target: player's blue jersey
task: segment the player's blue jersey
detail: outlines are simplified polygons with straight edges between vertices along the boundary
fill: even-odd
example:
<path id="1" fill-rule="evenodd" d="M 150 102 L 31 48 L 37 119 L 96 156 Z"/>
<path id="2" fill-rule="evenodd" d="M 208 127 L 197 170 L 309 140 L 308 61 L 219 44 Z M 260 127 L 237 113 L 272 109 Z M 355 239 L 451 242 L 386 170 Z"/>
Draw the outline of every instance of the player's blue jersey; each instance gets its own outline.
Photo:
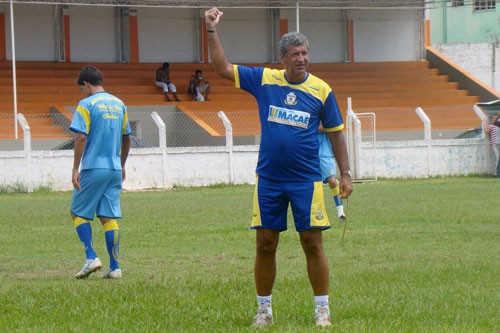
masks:
<path id="1" fill-rule="evenodd" d="M 87 140 L 85 150 L 82 159 L 81 170 L 101 168 L 105 169 L 122 170 L 120 157 L 122 138 L 123 135 L 129 135 L 131 131 L 126 108 L 123 102 L 116 97 L 106 92 L 99 92 L 80 101 L 75 112 L 70 128 L 74 132 L 86 134 Z"/>
<path id="2" fill-rule="evenodd" d="M 284 70 L 277 70 L 266 68 L 257 68 L 234 65 L 235 79 L 235 86 L 252 94 L 256 99 L 258 104 L 261 127 L 261 142 L 258 163 L 256 171 L 258 175 L 280 181 L 321 181 L 321 177 L 318 150 L 318 128 L 321 123 L 326 131 L 338 131 L 344 128 L 342 118 L 333 91 L 325 82 L 311 74 L 307 74 L 306 78 L 301 82 L 295 83 L 289 82 L 286 78 Z"/>
<path id="3" fill-rule="evenodd" d="M 318 133 L 319 147 L 319 155 L 321 159 L 321 157 L 334 158 L 334 157 L 330 141 L 327 133 L 321 132 L 323 133 Z"/>

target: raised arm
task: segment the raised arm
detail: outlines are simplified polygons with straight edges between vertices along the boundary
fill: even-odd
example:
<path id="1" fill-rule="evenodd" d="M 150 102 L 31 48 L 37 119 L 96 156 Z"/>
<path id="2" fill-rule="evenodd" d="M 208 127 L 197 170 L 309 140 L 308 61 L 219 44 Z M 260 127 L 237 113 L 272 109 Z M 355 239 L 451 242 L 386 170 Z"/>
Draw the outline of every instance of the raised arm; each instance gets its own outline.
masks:
<path id="1" fill-rule="evenodd" d="M 205 20 L 209 50 L 212 64 L 213 67 L 216 72 L 223 77 L 228 79 L 234 82 L 235 78 L 233 65 L 228 61 L 218 35 L 217 30 L 217 26 L 221 17 L 223 14 L 223 12 L 214 7 L 205 12 Z"/>

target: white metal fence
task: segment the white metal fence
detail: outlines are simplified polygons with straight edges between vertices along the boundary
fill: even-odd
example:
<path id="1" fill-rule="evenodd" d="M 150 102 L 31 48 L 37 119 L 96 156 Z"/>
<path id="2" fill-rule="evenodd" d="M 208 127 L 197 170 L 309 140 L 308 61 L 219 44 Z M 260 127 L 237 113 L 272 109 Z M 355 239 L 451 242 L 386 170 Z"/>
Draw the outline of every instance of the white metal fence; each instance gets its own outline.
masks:
<path id="1" fill-rule="evenodd" d="M 143 149 L 132 149 L 127 166 L 128 179 L 124 189 L 133 190 L 155 188 L 169 188 L 173 186 L 202 186 L 222 183 L 241 184 L 254 182 L 255 167 L 258 155 L 257 133 L 245 131 L 250 144 L 239 144 L 235 142 L 242 139 L 235 134 L 245 122 L 256 120 L 256 114 L 249 118 L 249 112 L 227 114 L 222 111 L 214 115 L 214 122 L 190 120 L 178 112 L 144 112 L 135 118 L 135 134 L 142 139 L 138 144 L 154 144 Z M 422 108 L 413 111 L 421 121 L 423 140 L 379 141 L 376 135 L 378 120 L 374 114 L 349 112 L 346 122 L 350 164 L 356 181 L 376 180 L 381 177 L 403 177 L 418 178 L 445 175 L 460 175 L 488 173 L 494 169 L 494 158 L 484 134 L 480 138 L 437 140 L 432 138 L 432 120 Z M 23 140 L 17 140 L 21 147 L 9 151 L 0 149 L 0 186 L 22 183 L 30 190 L 38 186 L 48 186 L 58 190 L 71 190 L 70 173 L 74 152 L 67 149 L 34 149 L 35 143 L 41 139 L 32 140 L 35 127 L 30 122 L 34 117 L 19 114 L 18 122 Z M 487 116 L 479 109 L 474 108 L 479 122 L 487 122 Z M 188 146 L 186 140 L 198 140 L 198 146 Z M 185 135 L 185 141 L 175 141 L 175 135 Z M 72 142 L 67 137 L 59 140 Z"/>
<path id="2" fill-rule="evenodd" d="M 206 112 L 194 115 L 189 115 L 180 111 L 156 111 L 156 117 L 152 117 L 150 111 L 134 111 L 129 113 L 129 118 L 132 130 L 132 135 L 137 138 L 135 148 L 161 147 L 160 137 L 164 139 L 166 147 L 186 147 L 227 146 L 227 126 L 231 125 L 231 144 L 236 146 L 243 145 L 254 145 L 260 143 L 260 133 L 258 117 L 258 113 L 245 111 L 233 112 L 221 118 L 220 113 Z M 31 149 L 36 150 L 70 149 L 72 145 L 65 145 L 65 143 L 72 140 L 74 133 L 69 130 L 71 119 L 65 114 L 56 112 L 48 114 L 21 114 L 30 128 Z M 17 125 L 18 139 L 15 138 L 14 114 L 0 113 L 0 150 L 24 150 L 23 142 L 25 135 L 19 120 Z M 166 134 L 161 137 L 160 132 Z M 162 125 L 158 124 L 161 119 Z"/>
<path id="3" fill-rule="evenodd" d="M 373 180 L 377 180 L 379 172 L 377 168 L 380 164 L 378 163 L 377 148 L 379 144 L 377 137 L 377 127 L 378 119 L 375 112 L 364 112 L 358 113 L 352 110 L 351 105 L 349 100 L 346 121 L 349 161 L 354 179 Z M 421 127 L 422 131 L 412 131 L 418 136 L 423 137 L 423 140 L 409 139 L 412 141 L 418 141 L 423 143 L 427 147 L 426 160 L 426 165 L 427 175 L 435 174 L 432 170 L 432 151 L 433 145 L 436 145 L 436 140 L 432 137 L 434 133 L 438 135 L 438 139 L 443 140 L 441 131 L 433 131 L 432 126 L 432 119 L 424 109 L 419 107 L 413 110 L 414 114 L 412 128 Z M 484 141 L 485 137 L 482 124 L 488 124 L 488 115 L 476 106 L 467 109 L 462 106 L 458 108 L 463 113 L 468 112 L 467 118 L 470 118 L 472 114 L 477 120 L 477 126 L 480 127 L 479 134 L 476 138 L 480 140 Z M 454 116 L 461 120 L 460 114 Z M 435 108 L 431 111 L 435 112 Z"/>

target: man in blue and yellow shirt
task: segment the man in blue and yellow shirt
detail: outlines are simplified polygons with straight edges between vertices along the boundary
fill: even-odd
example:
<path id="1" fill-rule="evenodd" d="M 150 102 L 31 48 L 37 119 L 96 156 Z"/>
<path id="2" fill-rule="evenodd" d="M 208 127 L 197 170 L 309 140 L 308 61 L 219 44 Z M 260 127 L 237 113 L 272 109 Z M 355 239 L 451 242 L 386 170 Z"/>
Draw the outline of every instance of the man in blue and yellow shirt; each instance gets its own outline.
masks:
<path id="1" fill-rule="evenodd" d="M 83 279 L 101 268 L 102 264 L 93 247 L 92 231 L 90 223 L 96 215 L 100 220 L 105 232 L 105 239 L 110 260 L 109 269 L 104 273 L 103 278 L 120 279 L 122 275 L 118 260 L 120 243 L 119 230 L 117 219 L 121 218 L 120 196 L 122 188 L 122 183 L 126 176 L 125 165 L 130 149 L 130 138 L 131 130 L 125 105 L 120 99 L 103 90 L 103 76 L 100 70 L 92 66 L 82 68 L 77 79 L 77 84 L 86 97 L 79 102 L 70 129 L 76 133 L 74 151 L 74 162 L 72 172 L 72 181 L 74 188 L 71 206 L 71 213 L 77 233 L 85 248 L 86 261 L 82 269 L 74 276 L 78 279 Z"/>
<path id="2" fill-rule="evenodd" d="M 306 256 L 309 279 L 315 296 L 315 325 L 322 327 L 331 325 L 330 312 L 328 303 L 329 273 L 328 263 L 323 248 L 321 231 L 330 227 L 324 204 L 322 181 L 318 151 L 318 129 L 321 124 L 329 136 L 340 170 L 340 196 L 346 199 L 352 191 L 345 139 L 342 130 L 344 126 L 335 97 L 330 87 L 322 80 L 307 72 L 309 60 L 309 45 L 306 37 L 299 33 L 284 34 L 280 42 L 281 61 L 285 69 L 254 68 L 231 64 L 227 59 L 216 30 L 223 13 L 215 7 L 205 12 L 205 21 L 212 64 L 218 74 L 234 82 L 235 86 L 252 94 L 257 99 L 261 126 L 261 136 L 254 201 L 252 228 L 256 229 L 257 247 L 254 272 L 259 310 L 253 321 L 253 327 L 269 326 L 273 322 L 271 302 L 273 284 L 276 276 L 276 252 L 279 240 L 279 233 L 287 229 L 287 209 L 291 205 L 296 229 L 300 235 L 301 244 Z"/>

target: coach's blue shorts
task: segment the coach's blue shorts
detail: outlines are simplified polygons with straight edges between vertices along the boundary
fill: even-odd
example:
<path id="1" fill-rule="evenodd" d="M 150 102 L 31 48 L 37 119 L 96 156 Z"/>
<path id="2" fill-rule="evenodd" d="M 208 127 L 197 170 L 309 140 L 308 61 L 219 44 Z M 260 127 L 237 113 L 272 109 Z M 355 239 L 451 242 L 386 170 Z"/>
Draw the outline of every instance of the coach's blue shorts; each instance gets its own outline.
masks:
<path id="1" fill-rule="evenodd" d="M 322 178 L 324 183 L 327 183 L 327 179 L 331 177 L 336 177 L 336 167 L 335 162 L 333 157 L 324 156 L 320 156 L 320 166 Z"/>
<path id="2" fill-rule="evenodd" d="M 71 213 L 79 217 L 89 220 L 93 220 L 94 216 L 115 219 L 121 218 L 120 196 L 122 188 L 122 170 L 100 169 L 87 169 L 80 172 L 80 180 L 81 190 L 73 190 L 71 209 Z"/>
<path id="3" fill-rule="evenodd" d="M 281 231 L 287 230 L 287 217 L 289 204 L 291 204 L 295 227 L 298 232 L 314 228 L 326 229 L 330 228 L 330 223 L 325 209 L 323 193 L 323 186 L 321 181 L 317 182 L 308 181 L 304 182 L 279 182 L 258 176 L 256 182 L 254 194 L 253 213 L 251 228 L 263 228 Z"/>

